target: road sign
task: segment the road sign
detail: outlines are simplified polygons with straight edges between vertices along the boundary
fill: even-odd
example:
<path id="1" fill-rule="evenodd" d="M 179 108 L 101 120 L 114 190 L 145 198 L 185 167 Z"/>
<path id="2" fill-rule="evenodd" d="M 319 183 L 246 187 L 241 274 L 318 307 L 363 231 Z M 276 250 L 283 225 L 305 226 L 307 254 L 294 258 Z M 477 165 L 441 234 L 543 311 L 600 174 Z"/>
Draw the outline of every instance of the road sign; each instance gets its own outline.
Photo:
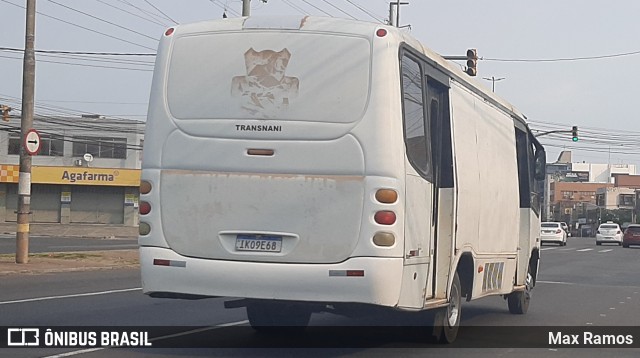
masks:
<path id="1" fill-rule="evenodd" d="M 39 133 L 34 129 L 30 129 L 25 136 L 23 145 L 25 149 L 29 155 L 36 155 L 40 149 L 41 145 L 41 139 Z"/>

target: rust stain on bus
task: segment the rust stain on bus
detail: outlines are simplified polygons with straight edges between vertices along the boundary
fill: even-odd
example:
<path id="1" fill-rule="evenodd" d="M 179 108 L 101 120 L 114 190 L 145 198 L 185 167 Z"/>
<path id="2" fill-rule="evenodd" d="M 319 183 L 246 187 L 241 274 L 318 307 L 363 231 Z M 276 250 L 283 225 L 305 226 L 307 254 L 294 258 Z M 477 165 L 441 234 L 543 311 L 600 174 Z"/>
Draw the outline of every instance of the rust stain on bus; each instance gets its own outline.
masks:
<path id="1" fill-rule="evenodd" d="M 304 16 L 301 21 L 299 29 L 300 27 L 300 30 L 303 26 L 304 27 L 308 19 L 308 16 Z"/>

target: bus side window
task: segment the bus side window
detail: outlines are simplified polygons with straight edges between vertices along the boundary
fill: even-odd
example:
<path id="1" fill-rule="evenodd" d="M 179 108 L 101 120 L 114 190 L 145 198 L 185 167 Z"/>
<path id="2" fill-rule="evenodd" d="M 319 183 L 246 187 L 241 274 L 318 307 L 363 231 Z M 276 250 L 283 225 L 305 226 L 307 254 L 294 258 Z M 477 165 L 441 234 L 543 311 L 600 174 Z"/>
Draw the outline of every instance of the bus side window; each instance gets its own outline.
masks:
<path id="1" fill-rule="evenodd" d="M 402 59 L 402 83 L 404 127 L 405 141 L 407 149 L 407 157 L 416 170 L 420 172 L 426 179 L 433 182 L 432 156 L 430 142 L 427 140 L 431 138 L 429 124 L 425 117 L 423 76 L 421 67 L 417 61 L 405 55 Z"/>

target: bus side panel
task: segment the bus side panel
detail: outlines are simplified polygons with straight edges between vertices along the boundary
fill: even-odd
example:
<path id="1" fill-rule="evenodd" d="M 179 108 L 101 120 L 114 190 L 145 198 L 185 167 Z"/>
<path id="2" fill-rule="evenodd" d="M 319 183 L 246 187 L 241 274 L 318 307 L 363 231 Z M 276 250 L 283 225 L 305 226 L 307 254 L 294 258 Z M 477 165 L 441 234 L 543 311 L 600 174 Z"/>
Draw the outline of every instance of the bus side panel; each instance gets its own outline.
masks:
<path id="1" fill-rule="evenodd" d="M 456 222 L 457 226 L 456 235 L 456 249 L 477 250 L 479 242 L 479 219 L 482 208 L 479 194 L 480 184 L 476 122 L 480 119 L 474 107 L 475 101 L 471 94 L 462 88 L 452 83 L 450 94 L 452 124 L 454 136 L 455 158 L 454 162 L 457 178 L 457 213 Z"/>
<path id="2" fill-rule="evenodd" d="M 520 227 L 519 193 L 515 142 L 512 119 L 494 107 L 489 105 L 458 84 L 453 83 L 451 92 L 452 112 L 458 191 L 457 213 L 456 250 L 472 252 L 475 258 L 472 297 L 476 298 L 484 296 L 511 292 L 517 264 L 516 257 L 519 245 Z M 482 270 L 475 269 L 482 266 Z"/>
<path id="3" fill-rule="evenodd" d="M 519 230 L 519 196 L 515 140 L 513 136 L 513 123 L 511 119 L 464 89 L 454 85 L 452 90 L 453 124 L 455 128 L 456 165 L 459 185 L 458 208 L 458 248 L 468 245 L 479 253 L 493 253 L 516 254 Z"/>
<path id="4" fill-rule="evenodd" d="M 478 101 L 477 105 L 480 109 L 482 120 L 477 123 L 478 153 L 478 161 L 480 172 L 480 184 L 481 212 L 479 232 L 481 240 L 479 248 L 481 252 L 515 254 L 518 246 L 519 224 L 519 194 L 516 147 L 513 120 L 502 112 L 482 101 Z"/>

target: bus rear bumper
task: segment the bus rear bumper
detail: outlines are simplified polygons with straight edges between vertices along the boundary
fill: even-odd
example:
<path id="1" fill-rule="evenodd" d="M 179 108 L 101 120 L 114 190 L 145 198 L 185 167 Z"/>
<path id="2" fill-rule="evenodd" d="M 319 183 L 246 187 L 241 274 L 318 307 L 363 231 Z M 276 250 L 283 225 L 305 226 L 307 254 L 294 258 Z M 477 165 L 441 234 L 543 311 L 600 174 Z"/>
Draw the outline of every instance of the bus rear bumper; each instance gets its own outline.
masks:
<path id="1" fill-rule="evenodd" d="M 142 246 L 140 250 L 140 258 L 143 292 L 150 295 L 157 295 L 157 293 L 190 296 L 213 296 L 319 302 L 346 302 L 370 304 L 392 307 L 397 305 L 401 288 L 403 264 L 402 258 L 377 257 L 360 257 L 352 258 L 340 263 L 328 264 L 273 263 L 228 261 L 194 258 L 182 256 L 167 248 L 151 247 Z"/>

